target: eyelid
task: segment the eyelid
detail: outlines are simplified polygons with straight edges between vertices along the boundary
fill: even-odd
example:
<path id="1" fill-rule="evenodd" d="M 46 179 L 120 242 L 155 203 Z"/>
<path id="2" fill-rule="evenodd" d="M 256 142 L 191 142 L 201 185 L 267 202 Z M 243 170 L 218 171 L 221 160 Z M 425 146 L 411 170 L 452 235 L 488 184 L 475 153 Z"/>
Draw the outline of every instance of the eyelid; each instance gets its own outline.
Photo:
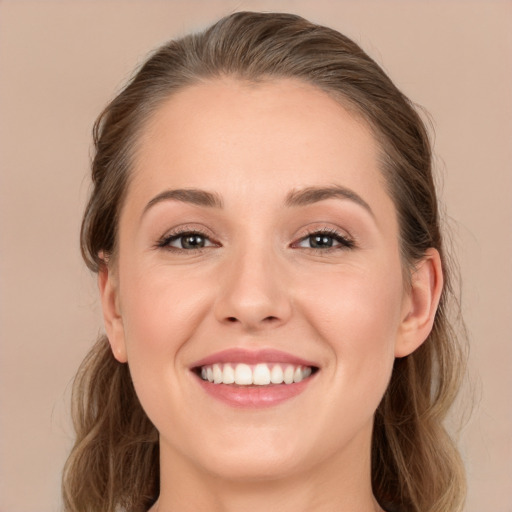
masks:
<path id="1" fill-rule="evenodd" d="M 156 248 L 161 248 L 171 250 L 191 252 L 198 251 L 211 247 L 220 247 L 221 244 L 215 240 L 213 236 L 209 230 L 202 226 L 192 225 L 182 225 L 168 231 L 161 237 L 157 241 L 155 245 Z M 202 247 L 195 249 L 186 249 L 170 246 L 170 242 L 176 240 L 185 235 L 200 235 L 212 243 L 206 247 Z"/>
<path id="2" fill-rule="evenodd" d="M 210 240 L 210 238 L 198 232 L 186 232 L 184 233 L 179 233 L 175 235 L 172 235 L 167 238 L 166 245 L 168 247 L 172 247 L 181 250 L 187 250 L 187 251 L 204 249 L 205 247 L 209 247 L 216 246 L 216 244 Z M 187 237 L 192 237 L 197 236 L 202 238 L 205 242 L 205 245 L 201 247 L 197 247 L 186 249 L 183 247 L 178 247 L 172 244 L 175 242 Z"/>
<path id="3" fill-rule="evenodd" d="M 204 226 L 196 225 L 183 225 L 173 228 L 160 237 L 155 244 L 155 248 L 189 252 L 200 251 L 212 247 L 220 247 L 223 245 L 216 240 L 209 229 Z M 290 247 L 295 249 L 300 248 L 317 252 L 327 252 L 330 250 L 347 250 L 356 247 L 356 241 L 353 236 L 349 234 L 344 230 L 330 226 L 323 225 L 316 227 L 308 226 L 303 233 L 290 244 Z M 205 247 L 199 247 L 195 249 L 187 249 L 171 246 L 169 243 L 176 240 L 185 235 L 199 235 L 205 238 L 210 244 Z M 332 238 L 338 242 L 338 245 L 324 248 L 306 247 L 301 247 L 298 245 L 313 235 L 324 235 Z"/>
<path id="4" fill-rule="evenodd" d="M 354 237 L 345 232 L 333 227 L 323 227 L 313 228 L 309 227 L 306 232 L 299 237 L 296 241 L 291 244 L 291 247 L 296 248 L 301 248 L 297 245 L 313 235 L 325 235 L 334 239 L 340 244 L 338 245 L 325 248 L 303 247 L 303 249 L 311 250 L 317 252 L 327 252 L 330 250 L 348 250 L 356 247 L 356 243 Z"/>

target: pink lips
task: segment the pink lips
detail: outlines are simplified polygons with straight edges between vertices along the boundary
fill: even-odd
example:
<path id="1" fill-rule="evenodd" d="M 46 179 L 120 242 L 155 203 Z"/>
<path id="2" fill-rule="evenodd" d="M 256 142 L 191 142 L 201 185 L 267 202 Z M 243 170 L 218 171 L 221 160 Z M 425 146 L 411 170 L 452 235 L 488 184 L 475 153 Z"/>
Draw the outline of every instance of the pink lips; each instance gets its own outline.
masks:
<path id="1" fill-rule="evenodd" d="M 263 386 L 240 386 L 233 384 L 215 384 L 204 380 L 194 371 L 197 381 L 204 391 L 214 398 L 234 407 L 247 408 L 259 408 L 277 405 L 298 395 L 304 391 L 314 379 L 315 375 L 293 384 L 283 384 Z M 208 356 L 192 364 L 190 369 L 195 371 L 198 367 L 220 363 L 244 363 L 250 365 L 261 363 L 279 363 L 315 367 L 315 363 L 278 350 L 266 349 L 252 351 L 245 349 L 235 348 L 225 350 Z"/>
<path id="2" fill-rule="evenodd" d="M 284 352 L 272 349 L 265 349 L 254 351 L 238 348 L 234 348 L 215 353 L 196 362 L 191 365 L 192 368 L 217 363 L 237 363 L 256 364 L 262 362 L 285 363 L 306 366 L 316 366 L 315 363 L 306 360 Z"/>

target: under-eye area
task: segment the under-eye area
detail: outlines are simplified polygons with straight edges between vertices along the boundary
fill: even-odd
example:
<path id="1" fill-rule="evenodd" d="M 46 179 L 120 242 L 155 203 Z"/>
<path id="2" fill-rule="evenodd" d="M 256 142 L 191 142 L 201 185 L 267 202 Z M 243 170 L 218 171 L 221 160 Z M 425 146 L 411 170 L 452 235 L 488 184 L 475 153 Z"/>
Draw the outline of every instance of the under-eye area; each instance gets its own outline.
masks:
<path id="1" fill-rule="evenodd" d="M 215 384 L 220 384 L 244 386 L 259 386 L 288 385 L 300 382 L 309 378 L 316 373 L 319 369 L 313 366 L 296 365 L 288 363 L 260 363 L 252 365 L 243 363 L 218 363 L 200 366 L 191 369 L 195 374 L 203 380 Z"/>

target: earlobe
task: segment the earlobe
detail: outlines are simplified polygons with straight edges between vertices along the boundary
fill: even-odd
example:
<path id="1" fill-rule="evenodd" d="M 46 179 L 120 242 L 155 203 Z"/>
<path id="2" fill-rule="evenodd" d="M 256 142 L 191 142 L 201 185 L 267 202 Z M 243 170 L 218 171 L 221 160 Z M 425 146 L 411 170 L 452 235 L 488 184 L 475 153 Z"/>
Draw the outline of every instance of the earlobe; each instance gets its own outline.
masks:
<path id="1" fill-rule="evenodd" d="M 120 363 L 127 363 L 127 357 L 123 324 L 119 306 L 117 282 L 113 273 L 105 263 L 98 273 L 98 285 L 101 299 L 104 322 L 107 335 L 114 356 Z"/>
<path id="2" fill-rule="evenodd" d="M 441 259 L 438 250 L 431 248 L 426 251 L 425 256 L 419 261 L 412 272 L 410 289 L 400 327 L 399 334 L 395 347 L 395 357 L 403 357 L 409 355 L 422 344 L 431 332 L 443 287 L 443 276 Z"/>

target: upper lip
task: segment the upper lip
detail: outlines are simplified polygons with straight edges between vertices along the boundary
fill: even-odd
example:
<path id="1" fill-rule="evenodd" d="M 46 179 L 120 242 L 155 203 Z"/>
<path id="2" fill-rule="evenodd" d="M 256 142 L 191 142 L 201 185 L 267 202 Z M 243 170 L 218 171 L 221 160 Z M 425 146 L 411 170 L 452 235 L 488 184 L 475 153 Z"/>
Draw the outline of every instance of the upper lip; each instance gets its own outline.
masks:
<path id="1" fill-rule="evenodd" d="M 294 365 L 299 365 L 313 367 L 319 367 L 313 362 L 279 350 L 271 349 L 250 350 L 243 348 L 230 348 L 212 354 L 193 363 L 190 368 L 194 368 L 217 363 L 243 363 L 247 364 L 270 363 L 286 363 Z"/>

